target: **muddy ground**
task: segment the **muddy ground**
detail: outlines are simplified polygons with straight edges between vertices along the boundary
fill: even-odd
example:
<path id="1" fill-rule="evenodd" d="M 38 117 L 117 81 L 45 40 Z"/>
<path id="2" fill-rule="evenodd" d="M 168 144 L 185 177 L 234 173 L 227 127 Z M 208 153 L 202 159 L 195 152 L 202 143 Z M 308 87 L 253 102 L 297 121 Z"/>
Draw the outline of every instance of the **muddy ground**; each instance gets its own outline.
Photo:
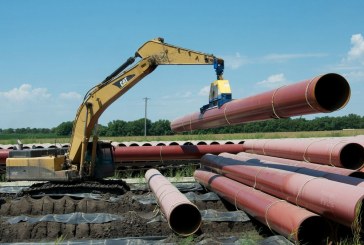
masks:
<path id="1" fill-rule="evenodd" d="M 225 221 L 203 220 L 199 230 L 192 236 L 187 237 L 180 236 L 173 232 L 164 218 L 160 214 L 158 206 L 154 203 L 145 203 L 139 199 L 154 197 L 145 187 L 137 187 L 120 196 L 103 195 L 96 198 L 63 195 L 53 196 L 45 195 L 17 197 L 7 194 L 2 194 L 0 210 L 0 242 L 4 243 L 21 242 L 43 242 L 101 239 L 109 239 L 131 237 L 141 238 L 154 237 L 162 243 L 183 243 L 220 244 L 228 238 L 229 241 L 235 240 L 244 239 L 252 244 L 265 239 L 273 235 L 267 228 L 251 220 L 241 221 Z M 49 214 L 69 214 L 72 213 L 81 213 L 88 214 L 99 213 L 120 216 L 120 220 L 114 220 L 103 223 L 85 223 L 73 224 L 61 222 L 45 221 L 30 222 L 26 221 L 10 224 L 9 220 L 22 215 L 30 218 L 43 217 Z M 200 210 L 211 210 L 223 212 L 232 212 L 236 211 L 235 207 L 221 200 L 193 200 Z M 202 189 L 191 192 L 198 197 L 208 192 Z M 186 192 L 191 190 L 181 190 Z"/>

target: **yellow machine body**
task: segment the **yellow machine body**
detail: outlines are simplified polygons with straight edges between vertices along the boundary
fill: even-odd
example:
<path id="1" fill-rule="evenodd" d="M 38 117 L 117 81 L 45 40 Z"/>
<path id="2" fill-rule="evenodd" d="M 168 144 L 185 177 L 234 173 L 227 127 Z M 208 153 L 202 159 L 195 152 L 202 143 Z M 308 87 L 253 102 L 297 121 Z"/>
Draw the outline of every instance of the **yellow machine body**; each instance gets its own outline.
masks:
<path id="1" fill-rule="evenodd" d="M 61 156 L 47 156 L 27 158 L 7 158 L 6 163 L 6 176 L 8 180 L 36 180 L 38 181 L 52 179 L 62 181 L 69 180 L 73 176 L 72 172 L 77 175 L 77 171 L 73 170 L 62 170 L 62 165 L 65 161 L 65 156 L 63 155 Z"/>

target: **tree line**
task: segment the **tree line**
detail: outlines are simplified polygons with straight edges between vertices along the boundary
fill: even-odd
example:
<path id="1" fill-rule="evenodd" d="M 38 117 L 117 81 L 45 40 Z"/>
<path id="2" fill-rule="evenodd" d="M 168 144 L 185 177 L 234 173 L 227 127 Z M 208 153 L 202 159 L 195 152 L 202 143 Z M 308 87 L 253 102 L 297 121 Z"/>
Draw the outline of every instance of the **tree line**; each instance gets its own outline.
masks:
<path id="1" fill-rule="evenodd" d="M 364 128 L 364 117 L 354 114 L 349 114 L 349 115 L 337 117 L 328 117 L 330 116 L 321 117 L 310 120 L 304 118 L 286 119 L 278 119 L 242 124 L 210 129 L 193 131 L 194 134 L 220 134 L 243 133 L 276 132 L 318 131 L 339 130 L 348 129 L 360 129 Z M 143 118 L 133 121 L 116 120 L 109 122 L 106 126 L 102 125 L 98 125 L 98 131 L 100 136 L 144 136 L 144 126 L 145 120 Z M 23 135 L 29 134 L 33 135 L 54 136 L 70 136 L 72 132 L 73 124 L 72 120 L 67 122 L 63 122 L 56 127 L 50 129 L 46 128 L 19 128 L 15 129 L 11 128 L 5 129 L 0 129 L 0 136 Z M 148 119 L 146 121 L 147 135 L 159 136 L 176 134 L 170 129 L 170 120 L 160 120 L 153 122 Z"/>

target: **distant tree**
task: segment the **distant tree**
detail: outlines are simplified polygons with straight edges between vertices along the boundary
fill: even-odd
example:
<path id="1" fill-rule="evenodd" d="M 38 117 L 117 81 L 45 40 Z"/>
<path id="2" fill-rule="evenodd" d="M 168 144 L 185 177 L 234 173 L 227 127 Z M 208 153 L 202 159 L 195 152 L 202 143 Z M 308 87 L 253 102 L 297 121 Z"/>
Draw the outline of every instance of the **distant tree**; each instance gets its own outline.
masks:
<path id="1" fill-rule="evenodd" d="M 9 129 L 4 129 L 3 133 L 4 132 L 6 134 L 11 134 L 15 133 L 15 130 L 12 128 L 7 128 Z"/>
<path id="2" fill-rule="evenodd" d="M 160 136 L 165 135 L 173 135 L 173 132 L 170 127 L 170 121 L 168 120 L 160 120 L 156 121 L 151 124 L 151 128 L 149 130 L 149 134 L 152 135 Z"/>
<path id="3" fill-rule="evenodd" d="M 106 133 L 105 131 L 105 136 L 125 136 L 126 134 L 126 128 L 127 122 L 126 122 L 122 120 L 114 120 L 110 122 L 109 121 L 107 128 Z"/>
<path id="4" fill-rule="evenodd" d="M 55 126 L 54 132 L 57 134 L 55 135 L 62 136 L 70 136 L 72 133 L 73 126 L 73 122 L 71 121 L 67 121 L 62 123 L 56 127 Z"/>

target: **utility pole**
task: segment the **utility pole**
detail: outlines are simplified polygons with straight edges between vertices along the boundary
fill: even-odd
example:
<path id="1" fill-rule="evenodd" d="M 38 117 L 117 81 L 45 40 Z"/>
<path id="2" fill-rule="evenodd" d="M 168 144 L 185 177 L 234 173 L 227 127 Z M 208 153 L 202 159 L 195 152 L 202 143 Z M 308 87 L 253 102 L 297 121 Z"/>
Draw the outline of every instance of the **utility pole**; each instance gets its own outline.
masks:
<path id="1" fill-rule="evenodd" d="M 144 136 L 148 135 L 147 134 L 147 103 L 150 98 L 146 97 L 144 98 L 143 98 L 145 102 L 145 115 L 144 130 Z"/>

